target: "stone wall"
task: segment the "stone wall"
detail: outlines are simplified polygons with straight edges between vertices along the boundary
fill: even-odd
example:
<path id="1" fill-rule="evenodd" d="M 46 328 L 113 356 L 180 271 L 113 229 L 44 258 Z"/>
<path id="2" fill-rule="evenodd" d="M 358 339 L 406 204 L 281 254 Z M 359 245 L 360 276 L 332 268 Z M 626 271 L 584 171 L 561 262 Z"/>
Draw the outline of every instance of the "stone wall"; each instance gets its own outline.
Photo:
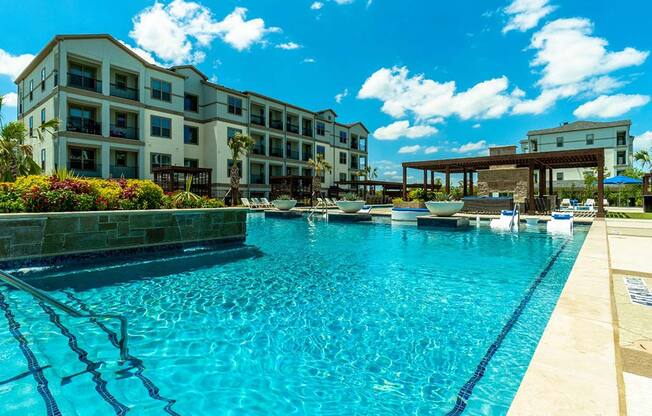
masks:
<path id="1" fill-rule="evenodd" d="M 493 192 L 505 193 L 509 193 L 513 194 L 514 202 L 522 203 L 526 201 L 528 194 L 528 180 L 529 168 L 520 168 L 510 167 L 508 168 L 494 168 L 478 171 L 477 192 L 477 196 L 491 196 Z"/>
<path id="2" fill-rule="evenodd" d="M 244 240 L 246 232 L 246 210 L 235 208 L 220 209 L 159 210 L 88 212 L 0 214 L 0 262 L 21 259 L 146 247 L 192 243 L 204 241 L 235 240 Z"/>

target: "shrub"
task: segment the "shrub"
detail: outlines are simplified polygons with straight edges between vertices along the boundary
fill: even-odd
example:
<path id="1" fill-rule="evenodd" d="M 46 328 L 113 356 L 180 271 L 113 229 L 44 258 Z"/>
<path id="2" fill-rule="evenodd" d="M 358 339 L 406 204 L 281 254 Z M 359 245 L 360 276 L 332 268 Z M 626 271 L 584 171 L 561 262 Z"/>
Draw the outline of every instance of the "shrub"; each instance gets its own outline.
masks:
<path id="1" fill-rule="evenodd" d="M 349 192 L 349 193 L 344 194 L 342 199 L 345 201 L 359 201 L 361 200 L 359 196 L 357 194 Z"/>

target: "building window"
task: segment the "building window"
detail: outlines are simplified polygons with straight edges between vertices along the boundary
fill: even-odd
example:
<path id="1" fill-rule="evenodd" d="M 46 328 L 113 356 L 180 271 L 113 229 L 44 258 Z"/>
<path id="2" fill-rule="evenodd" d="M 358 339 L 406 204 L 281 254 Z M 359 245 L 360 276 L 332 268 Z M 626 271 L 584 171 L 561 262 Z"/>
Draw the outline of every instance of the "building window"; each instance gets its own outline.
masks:
<path id="1" fill-rule="evenodd" d="M 46 149 L 41 149 L 41 154 L 40 152 L 41 158 L 41 168 L 42 172 L 45 172 L 46 168 Z"/>
<path id="2" fill-rule="evenodd" d="M 127 114 L 122 112 L 119 112 L 115 114 L 116 120 L 116 127 L 122 128 L 126 128 L 127 126 Z"/>
<path id="3" fill-rule="evenodd" d="M 151 153 L 150 155 L 151 165 L 151 169 L 157 168 L 160 167 L 171 166 L 171 155 L 167 154 Z"/>
<path id="4" fill-rule="evenodd" d="M 318 155 L 322 155 L 320 156 L 325 157 L 325 147 L 320 145 L 317 145 L 316 148 L 316 154 Z"/>
<path id="5" fill-rule="evenodd" d="M 115 151 L 115 166 L 120 167 L 127 167 L 127 161 L 128 157 L 127 152 L 123 151 Z"/>
<path id="6" fill-rule="evenodd" d="M 127 76 L 123 74 L 115 74 L 115 84 L 116 88 L 121 89 L 125 89 L 128 87 Z"/>
<path id="7" fill-rule="evenodd" d="M 344 152 L 340 152 L 339 155 L 339 160 L 340 164 L 346 164 L 347 162 L 347 154 Z"/>
<path id="8" fill-rule="evenodd" d="M 533 175 L 533 181 L 536 183 L 538 183 L 538 175 L 539 174 L 535 173 Z"/>
<path id="9" fill-rule="evenodd" d="M 563 181 L 564 179 L 564 173 L 562 172 L 558 172 L 557 171 L 556 176 L 557 181 Z"/>
<path id="10" fill-rule="evenodd" d="M 316 122 L 316 134 L 320 136 L 325 136 L 325 124 L 322 122 Z"/>
<path id="11" fill-rule="evenodd" d="M 594 134 L 587 134 L 586 137 L 586 145 L 593 145 L 594 143 Z"/>
<path id="12" fill-rule="evenodd" d="M 34 82 L 33 80 L 30 80 L 29 87 L 29 97 L 30 101 L 33 100 L 33 96 Z"/>
<path id="13" fill-rule="evenodd" d="M 242 131 L 243 130 L 230 127 L 228 127 L 227 130 L 227 140 L 229 141 L 238 133 L 242 133 Z"/>
<path id="14" fill-rule="evenodd" d="M 69 168 L 72 169 L 82 170 L 95 171 L 96 167 L 96 153 L 95 149 L 87 148 L 69 148 Z"/>
<path id="15" fill-rule="evenodd" d="M 189 94 L 185 94 L 184 99 L 184 110 L 187 111 L 194 112 L 198 112 L 198 97 L 195 95 Z"/>
<path id="16" fill-rule="evenodd" d="M 33 132 L 33 116 L 30 116 L 28 121 L 29 133 L 29 137 L 34 137 Z"/>
<path id="17" fill-rule="evenodd" d="M 41 70 L 41 91 L 45 91 L 45 85 L 46 73 L 46 69 L 44 66 Z"/>
<path id="18" fill-rule="evenodd" d="M 347 132 L 343 131 L 340 131 L 339 134 L 339 139 L 340 143 L 346 144 L 347 142 Z"/>
<path id="19" fill-rule="evenodd" d="M 626 141 L 626 132 L 624 131 L 621 131 L 617 132 L 617 146 L 624 146 L 627 144 Z"/>
<path id="20" fill-rule="evenodd" d="M 198 128 L 193 126 L 184 125 L 184 143 L 187 144 L 192 144 L 197 145 L 198 143 Z"/>
<path id="21" fill-rule="evenodd" d="M 617 154 L 617 165 L 625 165 L 626 163 L 626 151 L 618 151 Z"/>
<path id="22" fill-rule="evenodd" d="M 58 72 L 59 71 L 55 70 L 53 72 L 53 83 L 54 87 L 58 86 Z"/>
<path id="23" fill-rule="evenodd" d="M 45 124 L 46 120 L 46 110 L 47 109 L 43 108 L 40 113 L 41 120 L 41 124 Z"/>
<path id="24" fill-rule="evenodd" d="M 157 79 L 151 79 L 151 94 L 152 98 L 163 101 L 171 102 L 171 83 Z"/>
<path id="25" fill-rule="evenodd" d="M 564 138 L 562 137 L 557 137 L 556 140 L 556 147 L 560 148 L 564 146 Z"/>
<path id="26" fill-rule="evenodd" d="M 184 166 L 190 168 L 198 168 L 199 166 L 198 160 L 196 159 L 194 159 L 184 158 Z"/>
<path id="27" fill-rule="evenodd" d="M 347 181 L 347 174 L 345 173 L 340 173 L 339 176 L 340 181 Z"/>
<path id="28" fill-rule="evenodd" d="M 230 158 L 227 162 L 227 175 L 225 176 L 230 177 L 231 175 L 231 169 L 233 166 L 233 162 Z M 240 175 L 242 176 L 243 171 L 242 166 L 242 161 L 238 161 L 238 164 L 237 164 L 239 171 Z"/>
<path id="29" fill-rule="evenodd" d="M 236 97 L 230 96 L 228 96 L 228 113 L 240 116 L 242 115 L 242 99 Z"/>
<path id="30" fill-rule="evenodd" d="M 158 137 L 167 138 L 171 138 L 171 119 L 162 117 L 155 116 L 151 116 L 151 136 Z"/>

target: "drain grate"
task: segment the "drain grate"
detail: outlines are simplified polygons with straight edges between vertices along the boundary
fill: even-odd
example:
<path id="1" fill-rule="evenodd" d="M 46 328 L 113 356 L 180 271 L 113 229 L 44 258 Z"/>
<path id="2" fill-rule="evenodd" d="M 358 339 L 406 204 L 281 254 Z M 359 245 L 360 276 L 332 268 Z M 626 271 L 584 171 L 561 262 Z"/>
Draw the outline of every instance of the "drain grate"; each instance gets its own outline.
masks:
<path id="1" fill-rule="evenodd" d="M 647 306 L 652 306 L 652 293 L 644 281 L 640 278 L 636 278 L 626 277 L 624 281 L 626 287 L 632 303 Z"/>

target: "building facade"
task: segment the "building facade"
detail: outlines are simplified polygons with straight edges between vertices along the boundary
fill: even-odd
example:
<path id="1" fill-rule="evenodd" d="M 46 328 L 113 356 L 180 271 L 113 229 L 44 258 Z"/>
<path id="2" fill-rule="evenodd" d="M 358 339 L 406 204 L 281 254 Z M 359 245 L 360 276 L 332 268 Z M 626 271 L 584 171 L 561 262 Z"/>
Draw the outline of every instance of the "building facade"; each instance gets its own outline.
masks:
<path id="1" fill-rule="evenodd" d="M 228 189 L 231 164 L 228 139 L 240 131 L 249 135 L 255 140 L 254 150 L 241 163 L 242 189 L 255 196 L 268 194 L 270 176 L 313 175 L 306 161 L 321 153 L 334 169 L 324 176 L 323 186 L 327 188 L 339 180 L 355 178 L 367 163 L 368 131 L 362 123 L 343 124 L 337 121 L 337 115 L 333 110 L 312 111 L 250 91 L 239 91 L 215 84 L 193 66 L 159 67 L 144 60 L 110 35 L 64 35 L 55 37 L 35 58 L 16 80 L 18 91 L 18 119 L 28 126 L 35 160 L 47 173 L 64 166 L 83 176 L 110 178 L 152 178 L 152 168 L 168 165 L 211 168 L 213 188 L 219 192 Z M 59 131 L 42 142 L 36 139 L 35 129 L 52 117 L 60 120 Z"/>
<path id="2" fill-rule="evenodd" d="M 526 153 L 535 152 L 544 152 L 596 148 L 604 148 L 605 160 L 605 167 L 610 177 L 621 174 L 628 168 L 633 167 L 633 143 L 634 137 L 630 135 L 631 121 L 626 119 L 621 121 L 605 122 L 580 121 L 565 123 L 558 127 L 529 131 L 527 140 L 521 141 L 522 151 Z M 583 169 L 558 169 L 553 172 L 553 180 L 559 186 L 583 186 Z"/>

